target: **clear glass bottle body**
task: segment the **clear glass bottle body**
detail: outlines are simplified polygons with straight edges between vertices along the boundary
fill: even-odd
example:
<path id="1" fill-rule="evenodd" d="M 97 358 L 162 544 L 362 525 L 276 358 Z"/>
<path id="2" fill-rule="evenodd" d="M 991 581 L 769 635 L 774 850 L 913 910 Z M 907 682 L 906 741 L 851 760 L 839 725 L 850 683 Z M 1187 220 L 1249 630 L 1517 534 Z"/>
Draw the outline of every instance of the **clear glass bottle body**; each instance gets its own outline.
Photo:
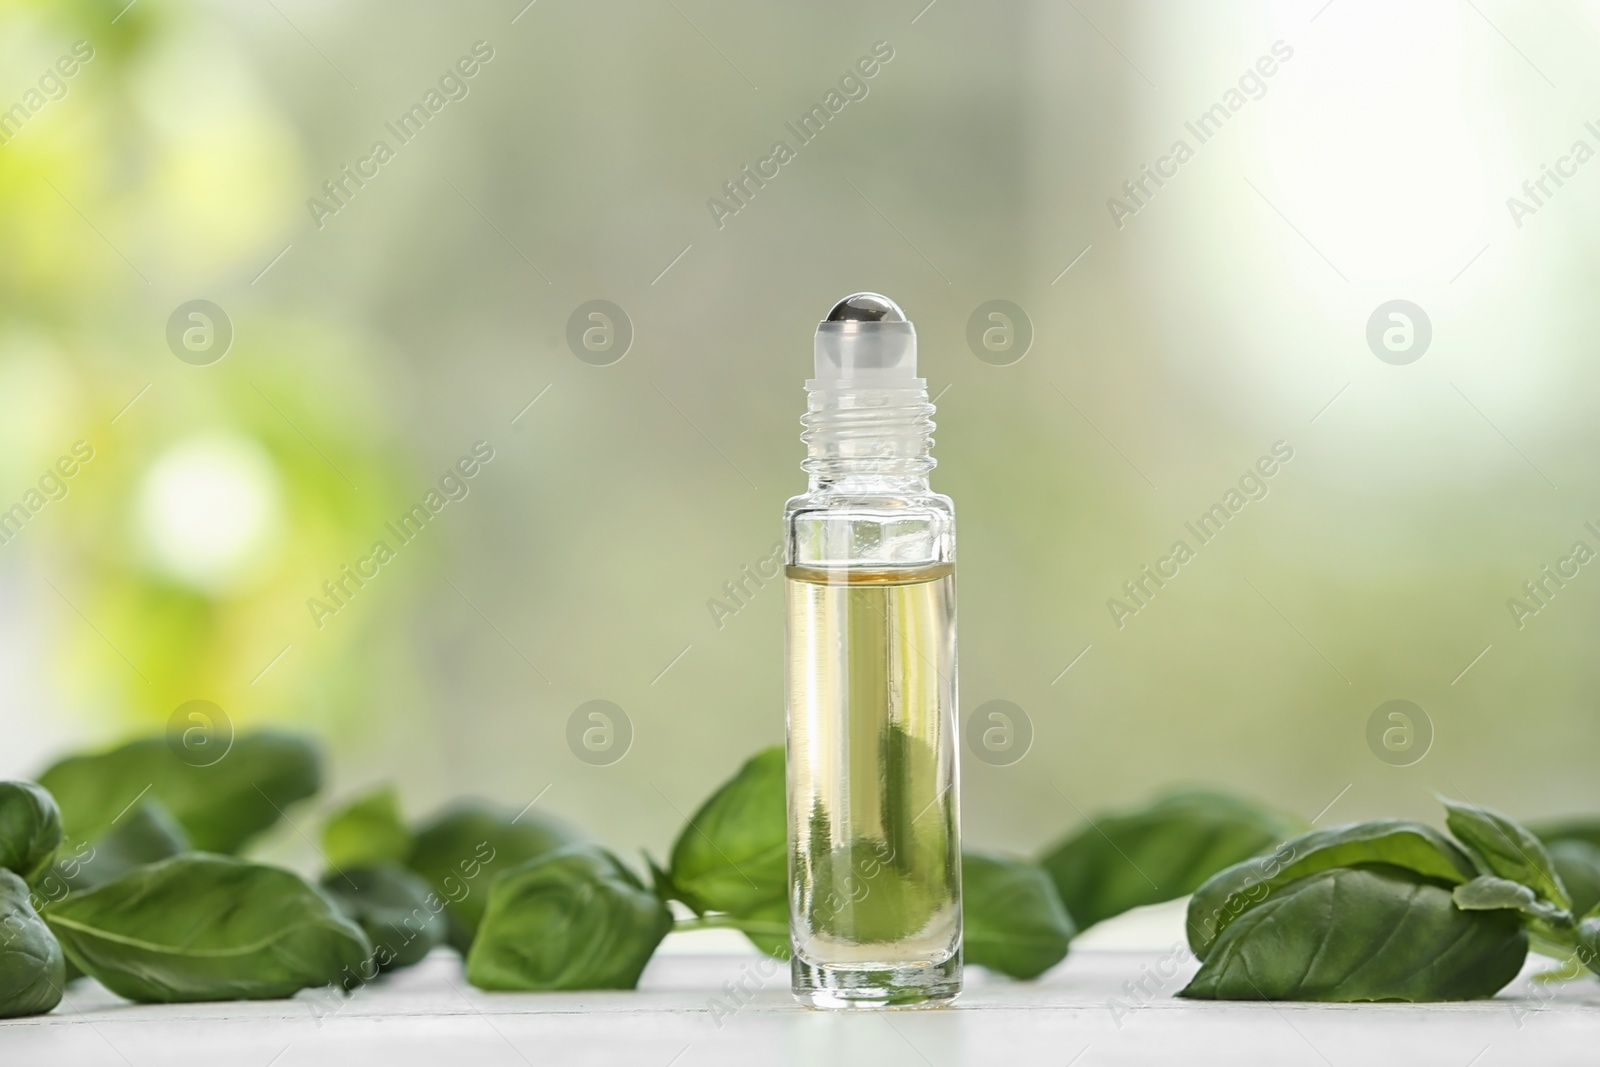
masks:
<path id="1" fill-rule="evenodd" d="M 792 988 L 801 1001 L 824 1007 L 935 1003 L 952 999 L 961 989 L 961 901 L 956 716 L 957 680 L 953 504 L 927 487 L 932 408 L 922 390 L 867 390 L 854 394 L 813 394 L 808 426 L 810 491 L 789 501 L 786 511 L 787 697 Z"/>

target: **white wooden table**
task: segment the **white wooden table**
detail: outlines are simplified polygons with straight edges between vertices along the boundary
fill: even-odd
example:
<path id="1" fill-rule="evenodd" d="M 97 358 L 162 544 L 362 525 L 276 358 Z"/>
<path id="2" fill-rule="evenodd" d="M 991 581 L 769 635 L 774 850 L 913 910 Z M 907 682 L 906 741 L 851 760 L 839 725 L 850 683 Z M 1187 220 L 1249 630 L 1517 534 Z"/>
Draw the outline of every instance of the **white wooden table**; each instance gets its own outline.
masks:
<path id="1" fill-rule="evenodd" d="M 959 1064 L 1088 1066 L 1204 1064 L 1345 1067 L 1391 1064 L 1486 1067 L 1600 1063 L 1600 980 L 1579 980 L 1545 996 L 1523 977 L 1496 1000 L 1464 1004 L 1328 1006 L 1190 1002 L 1171 998 L 1195 968 L 1168 950 L 1121 947 L 1096 929 L 1059 967 L 1035 983 L 1013 983 L 969 969 L 968 989 L 952 1009 L 827 1013 L 800 1008 L 788 995 L 786 969 L 771 970 L 735 936 L 710 932 L 669 937 L 635 993 L 487 994 L 465 984 L 457 957 L 445 952 L 341 1001 L 308 993 L 289 1001 L 156 1006 L 128 1005 L 91 982 L 80 982 L 50 1016 L 0 1022 L 0 1065 L 106 1065 L 110 1067 L 283 1067 L 438 1064 L 519 1067 L 552 1064 L 624 1064 L 634 1067 L 691 1067 L 785 1063 L 806 1067 L 944 1067 Z M 752 992 L 732 998 L 725 984 L 742 982 Z M 1143 982 L 1146 993 L 1130 994 L 1127 984 Z"/>

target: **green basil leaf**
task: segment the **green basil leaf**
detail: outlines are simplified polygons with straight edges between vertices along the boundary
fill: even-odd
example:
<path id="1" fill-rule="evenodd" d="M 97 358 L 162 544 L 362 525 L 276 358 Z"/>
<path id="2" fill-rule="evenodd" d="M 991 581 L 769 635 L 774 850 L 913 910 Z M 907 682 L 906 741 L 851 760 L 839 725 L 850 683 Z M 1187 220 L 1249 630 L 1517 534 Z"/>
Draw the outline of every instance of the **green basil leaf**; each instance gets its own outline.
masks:
<path id="1" fill-rule="evenodd" d="M 1262 852 L 1307 828 L 1302 821 L 1228 794 L 1195 790 L 1168 794 L 1142 810 L 1100 817 L 1070 836 L 1043 857 L 1040 865 L 1050 874 L 1065 907 L 1081 929 L 1136 907 L 1170 900 L 1191 893 L 1215 872 Z"/>
<path id="2" fill-rule="evenodd" d="M 396 791 L 392 786 L 382 786 L 358 797 L 330 817 L 322 832 L 322 849 L 325 857 L 334 868 L 365 867 L 388 863 L 403 864 L 412 847 L 411 834 L 404 824 Z"/>
<path id="3" fill-rule="evenodd" d="M 24 881 L 32 882 L 46 869 L 63 838 L 61 815 L 56 802 L 47 790 L 34 783 L 18 781 L 0 781 L 0 867 L 16 872 Z"/>
<path id="4" fill-rule="evenodd" d="M 70 854 L 58 855 L 49 876 L 40 885 L 41 894 L 52 900 L 61 895 L 53 891 L 56 878 L 66 892 L 83 892 L 110 881 L 137 867 L 189 851 L 188 839 L 182 828 L 159 801 L 147 797 L 120 818 L 112 830 L 92 846 L 79 842 Z"/>
<path id="5" fill-rule="evenodd" d="M 272 731 L 237 737 L 226 755 L 210 766 L 195 767 L 177 758 L 164 737 L 139 740 L 100 754 L 71 756 L 50 767 L 39 779 L 60 804 L 67 839 L 93 843 L 110 831 L 121 812 L 146 794 L 160 800 L 183 827 L 196 850 L 231 854 L 237 852 L 251 839 L 278 822 L 288 805 L 316 794 L 321 784 L 321 760 L 313 743 L 302 737 Z"/>
<path id="6" fill-rule="evenodd" d="M 51 1011 L 61 1000 L 66 981 L 62 949 L 33 907 L 28 886 L 19 875 L 8 869 L 0 869 L 0 1019 L 42 1014 Z"/>
<path id="7" fill-rule="evenodd" d="M 1508 878 L 1528 886 L 1543 899 L 1565 910 L 1571 910 L 1571 901 L 1542 842 L 1525 828 L 1501 813 L 1440 797 L 1447 810 L 1447 827 L 1465 846 L 1482 874 Z"/>
<path id="8" fill-rule="evenodd" d="M 577 831 L 564 821 L 531 808 L 517 816 L 484 802 L 465 801 L 445 809 L 416 831 L 405 865 L 428 881 L 435 892 L 445 900 L 449 943 L 466 956 L 483 915 L 490 879 L 498 873 L 582 840 Z"/>
<path id="9" fill-rule="evenodd" d="M 1039 976 L 1064 958 L 1076 930 L 1049 877 L 1041 868 L 1023 861 L 973 852 L 962 853 L 964 960 L 1023 980 Z"/>
<path id="10" fill-rule="evenodd" d="M 1572 900 L 1572 912 L 1576 915 L 1585 915 L 1600 905 L 1600 847 L 1580 839 L 1560 839 L 1547 844 L 1547 850 L 1557 873 Z"/>
<path id="11" fill-rule="evenodd" d="M 189 853 L 135 869 L 110 882 L 45 907 L 44 918 L 75 965 L 122 997 L 143 1003 L 286 998 L 302 988 L 340 982 L 348 987 L 357 983 L 372 948 L 361 930 L 338 913 L 331 901 L 291 871 L 219 855 Z"/>
<path id="12" fill-rule="evenodd" d="M 784 748 L 776 745 L 754 755 L 698 809 L 681 832 L 671 852 L 669 868 L 671 884 L 681 900 L 697 913 L 724 912 L 739 915 L 770 907 L 774 901 L 788 900 L 788 855 Z"/>
<path id="13" fill-rule="evenodd" d="M 474 986 L 489 990 L 581 990 L 634 988 L 647 962 L 673 923 L 665 905 L 610 853 L 596 846 L 571 846 L 498 874 L 491 884 L 487 909 L 466 963 L 467 978 Z"/>
<path id="14" fill-rule="evenodd" d="M 345 917 L 359 925 L 373 945 L 373 958 L 381 971 L 409 967 L 421 961 L 433 948 L 444 942 L 447 928 L 442 901 L 419 875 L 391 863 L 365 867 L 352 867 L 328 873 L 319 884 Z"/>
<path id="15" fill-rule="evenodd" d="M 1377 867 L 1327 869 L 1288 884 L 1228 925 L 1195 977 L 1179 995 L 1193 999 L 1421 1002 L 1491 997 L 1515 977 L 1527 956 L 1528 936 L 1515 913 L 1504 911 L 1462 911 L 1452 903 L 1451 892 L 1407 870 Z"/>
<path id="16" fill-rule="evenodd" d="M 1389 819 L 1364 822 L 1312 831 L 1291 839 L 1267 853 L 1236 864 L 1212 876 L 1194 893 L 1187 910 L 1188 943 L 1202 961 L 1228 924 L 1283 886 L 1322 870 L 1377 862 L 1414 871 L 1423 877 L 1454 885 L 1473 879 L 1477 873 L 1468 857 L 1446 837 L 1425 824 L 1408 820 Z"/>
<path id="17" fill-rule="evenodd" d="M 1484 875 L 1455 887 L 1452 892 L 1453 901 L 1459 909 L 1471 911 L 1481 911 L 1502 909 L 1520 912 L 1552 928 L 1571 928 L 1574 921 L 1571 913 L 1541 900 L 1533 890 L 1520 882 Z"/>

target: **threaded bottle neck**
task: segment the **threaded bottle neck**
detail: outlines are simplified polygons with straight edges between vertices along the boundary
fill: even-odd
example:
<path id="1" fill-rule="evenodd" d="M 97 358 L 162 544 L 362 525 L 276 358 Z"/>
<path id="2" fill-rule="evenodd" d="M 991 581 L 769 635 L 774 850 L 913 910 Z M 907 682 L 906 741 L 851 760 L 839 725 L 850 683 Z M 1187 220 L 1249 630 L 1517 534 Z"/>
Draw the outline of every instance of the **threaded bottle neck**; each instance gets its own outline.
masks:
<path id="1" fill-rule="evenodd" d="M 810 490 L 868 494 L 928 490 L 928 474 L 937 462 L 931 455 L 934 406 L 928 399 L 925 383 L 917 378 L 914 386 L 855 388 L 840 382 L 808 382 L 808 411 L 801 419 L 807 456 L 800 466 L 810 477 Z"/>

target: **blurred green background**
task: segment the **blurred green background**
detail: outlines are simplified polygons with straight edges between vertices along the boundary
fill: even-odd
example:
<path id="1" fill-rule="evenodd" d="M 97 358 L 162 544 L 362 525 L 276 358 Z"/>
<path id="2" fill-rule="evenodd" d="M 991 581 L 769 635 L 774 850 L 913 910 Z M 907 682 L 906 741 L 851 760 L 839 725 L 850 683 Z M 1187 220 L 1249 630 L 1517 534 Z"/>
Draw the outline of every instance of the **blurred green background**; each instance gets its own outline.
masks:
<path id="1" fill-rule="evenodd" d="M 1009 766 L 966 758 L 963 805 L 969 842 L 1030 851 L 1089 813 L 1183 782 L 1215 782 L 1330 822 L 1389 813 L 1434 818 L 1436 790 L 1528 817 L 1600 807 L 1594 767 L 1600 568 L 1586 565 L 1520 626 L 1507 602 L 1600 526 L 1594 281 L 1600 163 L 1576 164 L 1519 220 L 1505 202 L 1583 141 L 1600 150 L 1600 14 L 1580 4 L 1419 2 L 730 4 L 706 0 L 429 4 L 0 1 L 0 236 L 0 508 L 26 512 L 0 550 L 0 775 L 31 775 L 60 752 L 161 730 L 185 700 L 214 700 L 240 729 L 282 723 L 327 741 L 335 798 L 393 779 L 413 816 L 460 792 L 564 811 L 619 848 L 663 848 L 691 809 L 751 751 L 782 738 L 781 590 L 770 582 L 720 625 L 708 602 L 773 549 L 784 499 L 803 488 L 798 435 L 815 322 L 846 292 L 882 290 L 914 318 L 939 424 L 935 486 L 958 501 L 962 719 L 989 700 L 1013 700 L 1032 722 L 1032 748 Z M 568 348 L 568 316 L 595 298 L 621 306 L 634 331 L 625 359 L 597 367 Z M 626 757 L 596 766 L 568 748 L 568 717 L 589 699 L 613 700 L 633 723 Z M 1034 337 L 1023 359 L 997 367 L 968 346 L 968 318 L 994 298 L 1020 306 Z M 1395 298 L 1423 308 L 1433 336 L 1420 360 L 1395 366 L 1368 347 L 1368 318 Z M 184 362 L 168 344 L 169 318 L 197 298 L 222 307 L 234 337 L 219 361 Z M 1206 546 L 1185 530 L 1281 440 L 1294 455 Z M 386 531 L 480 441 L 494 456 L 408 545 Z M 1431 723 L 1432 745 L 1384 760 L 1367 739 L 1375 708 L 1412 700 Z M 809 144 L 788 131 L 880 42 L 893 54 Z M 1121 627 L 1107 603 L 1182 538 L 1196 556 Z M 782 139 L 796 156 L 720 225 L 707 202 Z M 1203 144 L 1185 126 L 1222 101 L 1279 41 L 1291 51 Z M 396 553 L 335 615 L 307 608 L 382 538 Z M 1129 215 L 1107 204 L 1183 139 L 1193 153 Z M 433 89 L 442 103 L 408 142 L 388 129 Z M 69 479 L 39 481 L 80 440 L 94 453 Z M 359 187 L 345 177 L 383 140 L 393 152 Z M 93 51 L 71 77 L 50 74 L 81 40 Z M 478 46 L 476 73 L 440 82 Z"/>

